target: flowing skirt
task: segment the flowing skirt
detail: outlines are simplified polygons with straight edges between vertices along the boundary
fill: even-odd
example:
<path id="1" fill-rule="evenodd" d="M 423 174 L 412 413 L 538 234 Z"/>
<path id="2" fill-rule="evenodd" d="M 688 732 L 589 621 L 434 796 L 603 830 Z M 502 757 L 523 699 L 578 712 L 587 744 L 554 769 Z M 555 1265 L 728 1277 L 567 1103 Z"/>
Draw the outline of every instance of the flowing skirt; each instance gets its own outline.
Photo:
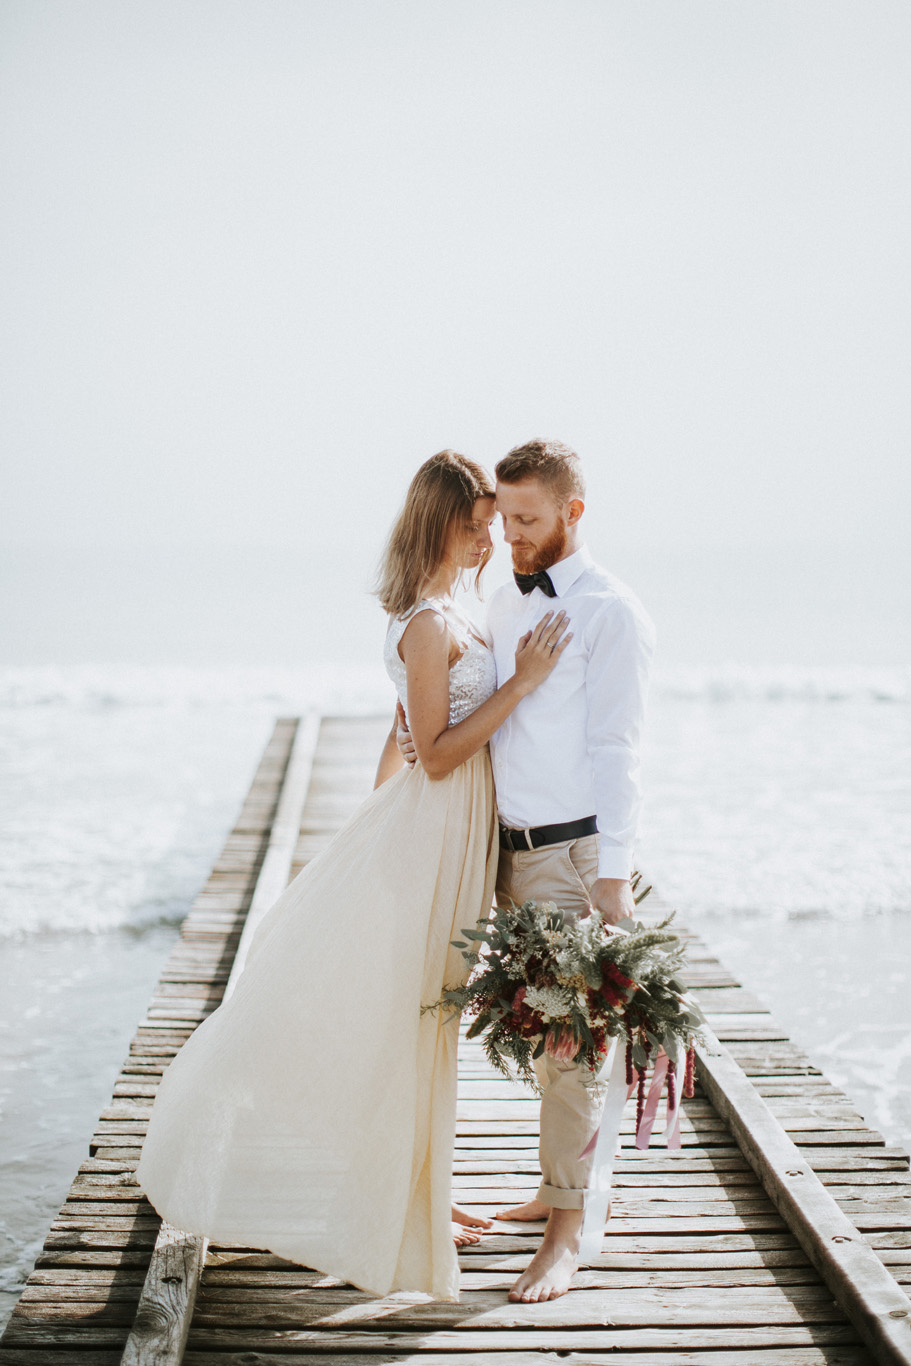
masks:
<path id="1" fill-rule="evenodd" d="M 423 1291 L 441 1300 L 458 1299 L 458 1271 L 450 1224 L 451 1180 L 456 1101 L 458 1022 L 439 1012 L 421 1014 L 421 1005 L 437 1002 L 444 988 L 465 981 L 465 964 L 449 941 L 486 914 L 492 901 L 497 859 L 493 786 L 486 747 L 447 777 L 431 782 L 420 767 L 402 771 L 375 790 L 324 851 L 288 886 L 257 930 L 244 970 L 231 997 L 196 1030 L 166 1071 L 156 1100 L 136 1177 L 156 1210 L 172 1225 L 224 1244 L 262 1248 L 380 1295 L 397 1290 Z"/>

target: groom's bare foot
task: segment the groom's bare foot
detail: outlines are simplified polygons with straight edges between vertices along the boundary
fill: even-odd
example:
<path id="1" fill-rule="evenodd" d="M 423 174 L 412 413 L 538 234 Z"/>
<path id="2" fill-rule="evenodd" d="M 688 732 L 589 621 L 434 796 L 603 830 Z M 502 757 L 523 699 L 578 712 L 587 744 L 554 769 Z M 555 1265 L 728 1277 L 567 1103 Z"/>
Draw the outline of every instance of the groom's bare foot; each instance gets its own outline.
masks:
<path id="1" fill-rule="evenodd" d="M 518 1279 L 509 1292 L 509 1301 L 531 1303 L 554 1299 L 566 1293 L 578 1266 L 583 1216 L 583 1210 L 566 1210 L 553 1208 L 541 1244 L 527 1269 Z"/>
<path id="2" fill-rule="evenodd" d="M 499 1211 L 493 1216 L 500 1220 L 529 1221 L 539 1221 L 547 1219 L 551 1211 L 551 1207 L 536 1199 L 519 1206 Z M 609 1201 L 606 1218 L 610 1219 L 611 1206 Z"/>
<path id="3" fill-rule="evenodd" d="M 550 1213 L 551 1207 L 536 1199 L 519 1206 L 503 1210 L 497 1212 L 494 1217 L 499 1220 L 532 1221 L 539 1221 L 546 1220 Z"/>
<path id="4" fill-rule="evenodd" d="M 492 1227 L 492 1219 L 473 1215 L 453 1202 L 451 1206 L 451 1217 L 453 1222 L 472 1229 L 488 1229 Z"/>

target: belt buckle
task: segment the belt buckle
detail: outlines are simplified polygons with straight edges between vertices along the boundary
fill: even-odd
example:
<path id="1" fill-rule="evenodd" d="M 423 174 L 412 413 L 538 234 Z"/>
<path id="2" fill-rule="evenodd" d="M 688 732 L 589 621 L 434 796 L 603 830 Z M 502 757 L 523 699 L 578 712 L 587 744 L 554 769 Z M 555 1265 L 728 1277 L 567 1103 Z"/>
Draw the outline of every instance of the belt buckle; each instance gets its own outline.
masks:
<path id="1" fill-rule="evenodd" d="M 513 852 L 519 852 L 527 850 L 534 851 L 535 847 L 530 838 L 530 828 L 520 829 L 501 825 L 500 829 L 506 840 L 508 848 Z"/>

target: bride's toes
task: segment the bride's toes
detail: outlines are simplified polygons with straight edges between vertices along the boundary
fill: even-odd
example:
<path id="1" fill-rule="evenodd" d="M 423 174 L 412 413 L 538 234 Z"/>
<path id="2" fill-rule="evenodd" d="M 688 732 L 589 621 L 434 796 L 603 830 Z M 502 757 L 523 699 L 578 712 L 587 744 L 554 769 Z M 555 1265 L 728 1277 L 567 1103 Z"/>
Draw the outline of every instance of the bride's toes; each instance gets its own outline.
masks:
<path id="1" fill-rule="evenodd" d="M 452 1227 L 453 1240 L 457 1248 L 478 1243 L 482 1236 L 482 1230 L 467 1227 L 453 1220 Z"/>

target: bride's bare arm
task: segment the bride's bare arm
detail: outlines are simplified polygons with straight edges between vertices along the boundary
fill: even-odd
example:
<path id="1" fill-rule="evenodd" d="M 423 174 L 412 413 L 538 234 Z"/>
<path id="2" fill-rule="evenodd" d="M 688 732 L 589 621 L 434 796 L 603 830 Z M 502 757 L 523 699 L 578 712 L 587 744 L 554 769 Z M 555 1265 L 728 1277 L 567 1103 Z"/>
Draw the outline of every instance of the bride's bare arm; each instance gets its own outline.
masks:
<path id="1" fill-rule="evenodd" d="M 393 718 L 392 726 L 383 748 L 378 765 L 375 778 L 374 789 L 378 788 L 383 782 L 395 775 L 403 766 L 403 757 L 399 750 L 396 739 L 397 728 L 401 724 L 398 705 Z"/>
<path id="2" fill-rule="evenodd" d="M 415 616 L 404 632 L 399 648 L 406 667 L 409 725 L 418 759 L 429 778 L 443 778 L 479 750 L 523 698 L 550 674 L 571 637 L 565 613 L 547 613 L 535 628 L 518 641 L 515 674 L 463 721 L 449 727 L 449 677 L 451 638 L 446 623 L 436 612 L 424 611 Z M 390 738 L 395 745 L 395 727 Z"/>

